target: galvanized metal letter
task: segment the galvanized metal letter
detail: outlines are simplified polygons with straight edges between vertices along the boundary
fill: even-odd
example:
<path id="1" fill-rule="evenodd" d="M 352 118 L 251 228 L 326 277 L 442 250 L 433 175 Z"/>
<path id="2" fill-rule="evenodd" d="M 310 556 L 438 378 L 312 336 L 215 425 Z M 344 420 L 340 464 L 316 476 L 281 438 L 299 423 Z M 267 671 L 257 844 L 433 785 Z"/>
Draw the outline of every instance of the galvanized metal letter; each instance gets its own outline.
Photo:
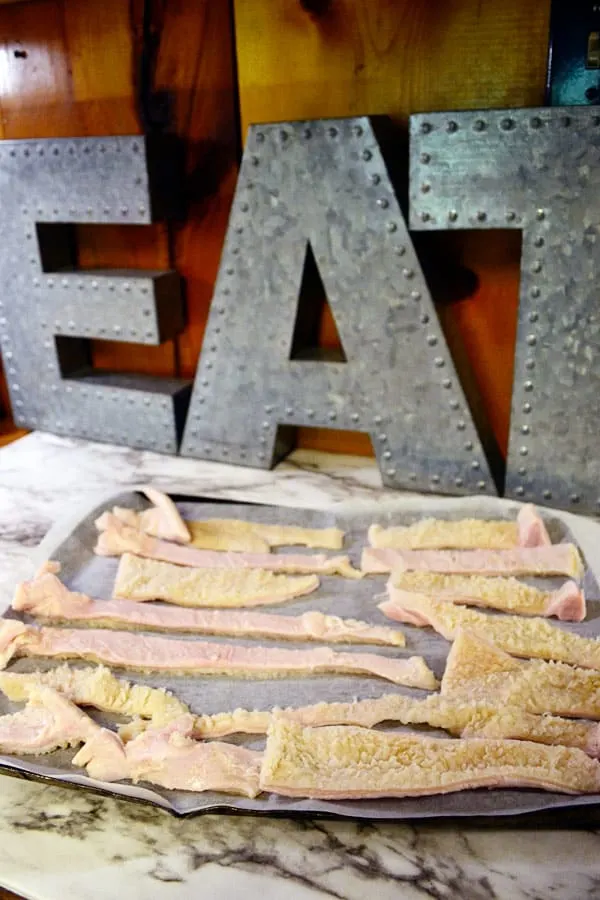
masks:
<path id="1" fill-rule="evenodd" d="M 0 342 L 15 419 L 18 425 L 176 454 L 190 388 L 180 380 L 99 372 L 90 368 L 86 337 L 153 345 L 175 335 L 184 324 L 179 279 L 175 272 L 105 271 L 75 271 L 64 259 L 60 245 L 55 247 L 53 265 L 44 272 L 36 235 L 37 227 L 50 223 L 120 223 L 143 224 L 152 222 L 152 202 L 145 139 L 135 137 L 70 140 L 8 141 L 0 142 Z"/>
<path id="2" fill-rule="evenodd" d="M 571 107 L 426 114 L 411 116 L 410 223 L 414 229 L 518 228 L 523 230 L 519 315 L 506 486 L 507 495 L 575 509 L 600 510 L 600 308 L 598 300 L 600 212 L 600 117 L 596 108 Z"/>
<path id="3" fill-rule="evenodd" d="M 182 455 L 268 468 L 292 446 L 291 430 L 277 426 L 309 425 L 365 431 L 371 435 L 384 481 L 389 486 L 458 493 L 495 492 L 485 457 L 369 118 L 299 122 L 250 128 L 182 446 Z M 347 363 L 290 358 L 299 290 L 307 243 L 312 247 L 347 356 Z"/>

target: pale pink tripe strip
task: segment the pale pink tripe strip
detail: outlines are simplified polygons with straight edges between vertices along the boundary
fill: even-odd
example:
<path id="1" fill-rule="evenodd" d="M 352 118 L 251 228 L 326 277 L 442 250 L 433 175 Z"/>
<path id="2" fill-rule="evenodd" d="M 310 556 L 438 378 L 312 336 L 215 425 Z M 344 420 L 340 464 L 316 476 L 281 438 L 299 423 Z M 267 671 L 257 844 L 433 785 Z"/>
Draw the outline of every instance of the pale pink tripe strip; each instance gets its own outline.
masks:
<path id="1" fill-rule="evenodd" d="M 426 571 L 446 573 L 494 575 L 564 575 L 580 579 L 583 574 L 583 567 L 577 549 L 573 544 L 561 544 L 503 550 L 397 550 L 366 547 L 362 551 L 361 568 L 365 574 L 377 574 L 398 571 Z"/>
<path id="2" fill-rule="evenodd" d="M 53 574 L 49 573 L 17 586 L 12 604 L 13 609 L 46 619 L 64 621 L 95 623 L 97 627 L 134 628 L 163 631 L 181 631 L 205 634 L 245 637 L 261 637 L 341 643 L 370 643 L 404 646 L 404 638 L 400 631 L 384 626 L 374 626 L 366 622 L 329 616 L 315 610 L 297 616 L 275 615 L 252 611 L 175 608 L 122 600 L 93 600 L 82 593 L 72 592 Z"/>
<path id="3" fill-rule="evenodd" d="M 394 658 L 373 653 L 337 652 L 327 647 L 293 650 L 259 646 L 249 647 L 96 629 L 41 628 L 21 625 L 21 630 L 15 632 L 11 622 L 0 624 L 0 647 L 4 646 L 4 666 L 13 655 L 47 658 L 78 659 L 98 662 L 113 666 L 151 672 L 169 672 L 173 674 L 195 674 L 237 676 L 249 678 L 269 678 L 295 675 L 302 676 L 326 673 L 372 675 L 400 684 L 430 690 L 437 688 L 437 681 L 422 657 Z M 9 633 L 6 639 L 4 632 L 8 627 Z"/>
<path id="4" fill-rule="evenodd" d="M 89 777 L 107 782 L 127 779 L 152 783 L 170 789 L 204 792 L 211 791 L 237 794 L 252 798 L 259 793 L 259 775 L 262 753 L 223 742 L 198 742 L 191 738 L 194 716 L 185 715 L 161 729 L 150 729 L 126 744 L 111 732 L 92 735 L 73 759 L 74 766 L 86 767 Z M 110 743 L 103 735 L 110 734 Z"/>
<path id="5" fill-rule="evenodd" d="M 324 554 L 272 554 L 213 551 L 184 546 L 157 539 L 127 526 L 115 516 L 104 514 L 107 527 L 99 535 L 95 551 L 98 555 L 118 556 L 128 552 L 139 556 L 194 568 L 256 568 L 274 572 L 336 574 L 351 578 L 362 578 L 362 573 L 353 568 L 347 556 L 328 557 Z"/>

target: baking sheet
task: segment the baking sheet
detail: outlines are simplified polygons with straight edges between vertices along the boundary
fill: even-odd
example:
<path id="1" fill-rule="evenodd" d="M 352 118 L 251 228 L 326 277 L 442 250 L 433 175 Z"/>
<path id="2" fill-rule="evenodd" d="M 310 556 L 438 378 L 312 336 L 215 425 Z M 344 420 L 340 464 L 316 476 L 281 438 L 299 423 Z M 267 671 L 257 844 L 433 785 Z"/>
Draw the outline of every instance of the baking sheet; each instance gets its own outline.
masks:
<path id="1" fill-rule="evenodd" d="M 0 769 L 60 783 L 78 785 L 157 805 L 180 815 L 214 811 L 249 812 L 281 815 L 316 814 L 369 819 L 397 819 L 504 816 L 594 805 L 600 802 L 600 795 L 579 797 L 529 790 L 481 790 L 421 798 L 329 802 L 283 798 L 266 794 L 253 800 L 214 793 L 171 791 L 132 784 L 97 782 L 69 765 L 75 751 L 68 750 L 41 757 L 0 756 Z M 196 713 L 215 713 L 240 707 L 266 709 L 275 706 L 299 706 L 316 702 L 371 698 L 398 691 L 421 699 L 427 693 L 400 687 L 374 678 L 338 676 L 253 680 L 219 677 L 151 676 L 121 670 L 118 675 L 138 682 L 170 689 Z M 515 519 L 519 504 L 490 498 L 445 499 L 399 498 L 395 510 L 362 509 L 326 511 L 262 506 L 175 497 L 178 507 L 185 518 L 230 517 L 262 522 L 303 525 L 316 528 L 338 526 L 347 532 L 345 550 L 357 566 L 366 540 L 366 529 L 374 520 L 384 524 L 408 524 L 426 515 L 452 519 L 467 516 Z M 136 492 L 125 492 L 102 502 L 74 523 L 68 523 L 53 530 L 40 548 L 36 564 L 49 557 L 62 563 L 62 578 L 70 588 L 97 597 L 110 598 L 119 560 L 94 556 L 93 549 L 97 536 L 93 522 L 100 513 L 116 504 L 142 510 L 148 503 Z M 318 592 L 298 600 L 262 609 L 294 615 L 314 608 L 339 616 L 364 619 L 375 624 L 393 624 L 377 610 L 378 595 L 383 593 L 387 576 L 377 576 L 355 581 L 323 576 Z M 588 519 L 554 512 L 543 514 L 554 542 L 572 540 L 581 547 L 586 563 L 585 588 L 588 599 L 588 617 L 584 623 L 559 625 L 588 636 L 600 635 L 599 552 L 593 549 L 600 546 L 600 525 Z M 449 643 L 429 630 L 400 625 L 407 638 L 406 649 L 352 646 L 354 652 L 376 652 L 392 656 L 422 655 L 439 678 L 443 674 Z M 8 666 L 11 671 L 46 669 L 58 664 L 51 661 L 21 659 Z M 256 645 L 257 641 L 185 635 L 189 639 Z M 251 736 L 230 739 L 259 750 L 264 744 L 264 738 Z M 16 708 L 0 694 L 0 715 Z M 264 640 L 264 646 L 312 646 Z M 536 579 L 531 582 L 547 588 L 561 581 Z M 108 716 L 94 713 L 94 718 L 103 724 L 116 722 Z M 428 729 L 428 733 L 448 736 L 444 732 Z"/>

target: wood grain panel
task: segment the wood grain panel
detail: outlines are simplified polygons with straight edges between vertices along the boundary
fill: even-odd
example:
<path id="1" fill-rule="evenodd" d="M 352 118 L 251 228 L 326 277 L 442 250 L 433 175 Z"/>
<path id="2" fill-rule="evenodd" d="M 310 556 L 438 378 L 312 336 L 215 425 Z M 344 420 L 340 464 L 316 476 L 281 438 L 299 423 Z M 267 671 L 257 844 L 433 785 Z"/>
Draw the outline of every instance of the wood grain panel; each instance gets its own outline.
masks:
<path id="1" fill-rule="evenodd" d="M 414 110 L 530 105 L 542 101 L 549 19 L 549 1 L 533 4 L 526 0 L 437 0 L 425 4 L 403 0 L 235 0 L 236 31 L 242 123 L 244 129 L 252 122 L 363 114 L 387 114 L 402 118 Z"/>
<path id="2" fill-rule="evenodd" d="M 138 133 L 140 128 L 135 108 L 134 93 L 134 31 L 141 13 L 135 13 L 135 5 L 116 0 L 64 0 L 64 29 L 69 67 L 72 98 L 79 112 L 81 133 L 93 135 Z"/>
<path id="3" fill-rule="evenodd" d="M 0 887 L 0 900 L 23 900 L 20 896 L 6 890 Z"/>
<path id="4" fill-rule="evenodd" d="M 3 127 L 3 137 L 13 139 L 54 136 L 65 137 L 80 133 L 76 110 L 72 95 L 69 71 L 69 57 L 64 28 L 63 5 L 59 0 L 33 0 L 33 2 L 7 6 L 0 11 L 0 111 Z"/>
<path id="5" fill-rule="evenodd" d="M 174 240 L 175 260 L 178 270 L 186 280 L 188 299 L 188 326 L 178 342 L 180 372 L 186 378 L 194 375 L 217 271 L 237 174 L 238 152 L 238 127 L 231 9 L 228 3 L 208 0 L 171 0 L 165 8 L 156 65 L 155 88 L 171 99 L 171 129 L 186 140 L 186 198 L 189 206 L 186 226 L 175 229 Z"/>
<path id="6" fill-rule="evenodd" d="M 241 116 L 244 132 L 250 123 L 316 117 L 385 114 L 402 126 L 412 111 L 534 105 L 542 103 L 549 22 L 549 0 L 534 4 L 526 0 L 443 0 L 427 3 L 397 0 L 236 0 L 235 9 Z M 473 295 L 443 312 L 458 327 L 500 447 L 505 450 L 507 442 L 518 292 L 520 246 L 514 239 L 501 235 L 465 234 L 444 235 L 440 243 L 477 274 L 478 287 Z M 326 449 L 340 449 L 339 434 L 319 431 L 316 441 Z M 344 443 L 346 451 L 366 449 L 363 436 Z M 329 344 L 334 330 L 325 316 L 322 333 L 324 343 Z M 299 433 L 302 444 L 311 444 L 315 439 L 313 431 Z"/>

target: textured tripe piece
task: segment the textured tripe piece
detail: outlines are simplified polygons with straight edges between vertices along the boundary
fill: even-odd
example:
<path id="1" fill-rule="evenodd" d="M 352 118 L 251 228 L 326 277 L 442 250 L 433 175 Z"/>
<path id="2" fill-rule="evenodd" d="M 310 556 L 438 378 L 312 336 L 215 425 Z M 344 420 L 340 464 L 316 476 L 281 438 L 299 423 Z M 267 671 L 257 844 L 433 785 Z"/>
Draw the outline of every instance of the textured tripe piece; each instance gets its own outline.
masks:
<path id="1" fill-rule="evenodd" d="M 188 520 L 187 524 L 192 538 L 190 546 L 200 549 L 223 551 L 262 553 L 269 553 L 272 545 L 257 531 L 247 526 L 251 524 L 240 520 L 233 520 L 211 519 L 213 520 L 196 521 Z"/>
<path id="2" fill-rule="evenodd" d="M 338 550 L 343 546 L 344 532 L 338 528 L 315 529 L 284 525 L 272 525 L 233 519 L 180 520 L 184 529 L 174 528 L 172 521 L 165 520 L 160 509 L 154 508 L 141 512 L 114 506 L 110 514 L 104 514 L 95 522 L 98 530 L 103 531 L 110 527 L 114 516 L 127 526 L 150 535 L 179 543 L 187 543 L 194 548 L 225 551 L 268 553 L 272 547 L 294 545 L 325 549 Z"/>
<path id="3" fill-rule="evenodd" d="M 314 592 L 319 587 L 319 578 L 313 574 L 293 577 L 257 569 L 194 569 L 139 557 L 126 553 L 120 558 L 113 593 L 113 597 L 137 601 L 160 600 L 180 606 L 226 608 L 274 605 Z"/>
<path id="4" fill-rule="evenodd" d="M 518 529 L 515 522 L 489 522 L 473 519 L 450 521 L 427 518 L 408 526 L 398 526 L 384 527 L 377 524 L 371 525 L 368 530 L 368 538 L 370 546 L 380 549 L 475 549 L 479 548 L 496 549 L 506 549 L 518 546 Z"/>
<path id="5" fill-rule="evenodd" d="M 199 715 L 195 717 L 193 733 L 196 738 L 211 739 L 223 737 L 235 734 L 266 734 L 270 724 L 273 711 L 249 710 L 239 708 L 229 712 L 223 712 L 212 714 Z"/>
<path id="6" fill-rule="evenodd" d="M 389 580 L 395 589 L 394 598 L 401 604 L 401 592 L 431 594 L 437 599 L 461 605 L 486 607 L 523 615 L 554 616 L 564 621 L 582 621 L 586 614 L 585 595 L 574 581 L 568 581 L 558 589 L 550 592 L 543 591 L 523 583 L 514 578 L 489 577 L 473 575 L 456 575 L 418 571 L 394 572 Z"/>
<path id="7" fill-rule="evenodd" d="M 25 698 L 27 702 L 25 708 L 13 714 L 0 717 L 0 752 L 11 754 L 46 754 L 60 748 L 76 746 L 96 733 L 100 729 L 92 720 L 67 699 L 51 688 L 40 684 L 32 685 Z"/>
<path id="8" fill-rule="evenodd" d="M 431 795 L 484 787 L 493 788 L 525 787 L 576 794 L 600 791 L 600 765 L 579 749 L 541 745 L 528 742 L 488 739 L 444 739 L 405 734 L 394 734 L 354 727 L 336 726 L 311 728 L 278 716 L 270 727 L 260 775 L 260 788 L 286 796 L 328 799 L 356 799 Z"/>
<path id="9" fill-rule="evenodd" d="M 374 644 L 404 646 L 405 640 L 402 632 L 383 626 L 374 626 L 362 621 L 325 615 L 318 611 L 310 611 L 298 616 L 287 616 L 235 610 L 205 610 L 170 608 L 121 600 L 103 601 L 93 600 L 85 595 L 69 591 L 55 575 L 48 573 L 17 586 L 12 605 L 14 609 L 47 620 L 88 624 L 100 627 L 182 632 L 243 637 L 264 637 L 287 640 Z"/>
<path id="10" fill-rule="evenodd" d="M 522 662 L 475 635 L 460 630 L 449 652 L 441 687 L 442 695 L 470 702 L 484 702 L 507 706 L 517 706 L 530 713 L 545 714 L 575 718 L 600 719 L 600 673 L 559 663 L 534 660 Z"/>
<path id="11" fill-rule="evenodd" d="M 583 566 L 578 550 L 574 545 L 565 543 L 547 546 L 523 547 L 505 550 L 401 550 L 367 547 L 362 551 L 361 568 L 365 574 L 376 574 L 399 571 L 425 571 L 453 574 L 514 575 L 565 575 L 579 580 L 583 575 Z"/>
<path id="12" fill-rule="evenodd" d="M 166 540 L 187 543 L 192 539 L 189 531 L 175 504 L 168 495 L 150 486 L 141 488 L 149 501 L 153 504 L 153 508 L 143 511 L 140 515 L 141 528 L 148 533 Z"/>
<path id="13" fill-rule="evenodd" d="M 191 535 L 191 545 L 201 549 L 259 552 L 269 552 L 271 547 L 296 545 L 322 549 L 339 550 L 343 548 L 344 532 L 337 528 L 313 529 L 298 526 L 265 524 L 233 519 L 216 519 L 200 520 L 193 520 L 186 523 Z"/>
<path id="14" fill-rule="evenodd" d="M 254 798 L 259 792 L 258 780 L 262 754 L 235 745 L 218 742 L 202 743 L 192 740 L 190 736 L 194 717 L 187 715 L 170 723 L 162 729 L 147 731 L 125 745 L 109 731 L 111 742 L 103 741 L 104 734 L 94 734 L 73 759 L 73 765 L 85 767 L 90 777 L 103 781 L 130 779 L 136 783 L 142 781 L 172 789 L 192 791 L 218 791 Z"/>
<path id="15" fill-rule="evenodd" d="M 377 548 L 411 549 L 507 549 L 520 546 L 529 547 L 547 545 L 551 543 L 543 521 L 532 504 L 521 509 L 515 522 L 497 520 L 491 521 L 476 519 L 466 519 L 451 521 L 429 518 L 423 519 L 409 526 L 392 526 L 386 528 L 376 524 L 369 527 L 368 538 L 371 546 Z"/>
<path id="16" fill-rule="evenodd" d="M 189 529 L 179 513 L 175 504 L 168 495 L 151 487 L 146 487 L 141 489 L 154 506 L 141 512 L 119 507 L 113 507 L 112 513 L 107 512 L 102 515 L 94 522 L 99 532 L 110 528 L 115 518 L 127 526 L 165 540 L 181 543 L 189 543 L 191 539 Z"/>
<path id="17" fill-rule="evenodd" d="M 552 624 L 543 618 L 527 618 L 511 615 L 492 615 L 475 610 L 453 605 L 424 594 L 401 592 L 396 596 L 397 589 L 390 585 L 388 600 L 379 604 L 379 609 L 392 619 L 421 627 L 430 626 L 448 640 L 453 641 L 460 629 L 468 630 L 479 635 L 511 655 L 526 658 L 535 658 L 559 661 L 586 668 L 600 669 L 600 640 L 583 637 Z"/>
<path id="18" fill-rule="evenodd" d="M 89 706 L 123 716 L 146 718 L 151 726 L 158 727 L 188 712 L 188 706 L 163 688 L 152 688 L 145 685 L 135 684 L 116 678 L 105 666 L 75 668 L 63 665 L 44 672 L 22 673 L 0 672 L 0 688 L 10 700 L 17 702 L 27 700 L 38 687 L 50 687 L 78 706 Z"/>
<path id="19" fill-rule="evenodd" d="M 495 706 L 490 703 L 469 701 L 433 694 L 420 701 L 400 694 L 388 694 L 379 698 L 348 702 L 322 702 L 305 707 L 266 711 L 252 711 L 237 709 L 230 713 L 196 716 L 193 735 L 204 738 L 215 738 L 237 733 L 266 734 L 274 715 L 283 712 L 286 718 L 306 726 L 349 725 L 371 728 L 383 722 L 393 722 L 405 725 L 429 725 L 462 737 L 485 737 L 533 741 L 539 743 L 578 747 L 589 755 L 597 757 L 600 749 L 600 725 L 573 721 L 563 718 L 530 714 L 516 707 Z"/>
<path id="20" fill-rule="evenodd" d="M 257 646 L 249 647 L 95 629 L 75 629 L 25 626 L 25 630 L 5 639 L 3 623 L 0 627 L 0 646 L 5 645 L 6 665 L 11 655 L 63 659 L 79 659 L 147 672 L 187 673 L 236 676 L 248 678 L 268 678 L 326 673 L 372 675 L 400 684 L 434 690 L 438 683 L 421 656 L 399 659 L 372 653 L 338 652 L 326 647 L 296 650 Z"/>
<path id="21" fill-rule="evenodd" d="M 15 654 L 17 648 L 22 642 L 26 641 L 30 628 L 22 622 L 15 620 L 0 619 L 0 670 L 5 668 Z"/>
<path id="22" fill-rule="evenodd" d="M 128 552 L 148 558 L 200 569 L 263 569 L 269 571 L 291 573 L 316 573 L 326 575 L 341 575 L 348 578 L 361 578 L 363 573 L 353 568 L 347 556 L 327 556 L 323 554 L 298 554 L 242 553 L 202 550 L 158 539 L 142 533 L 113 517 L 108 527 L 99 534 L 95 550 L 98 555 L 118 556 Z"/>
<path id="23" fill-rule="evenodd" d="M 600 758 L 600 725 L 590 722 L 572 720 L 565 717 L 530 713 L 516 706 L 504 706 L 496 708 L 495 714 L 477 713 L 461 733 L 461 737 L 485 737 L 489 738 L 522 740 L 551 745 L 577 747 L 593 758 Z M 486 710 L 487 704 L 477 704 L 477 707 Z"/>

